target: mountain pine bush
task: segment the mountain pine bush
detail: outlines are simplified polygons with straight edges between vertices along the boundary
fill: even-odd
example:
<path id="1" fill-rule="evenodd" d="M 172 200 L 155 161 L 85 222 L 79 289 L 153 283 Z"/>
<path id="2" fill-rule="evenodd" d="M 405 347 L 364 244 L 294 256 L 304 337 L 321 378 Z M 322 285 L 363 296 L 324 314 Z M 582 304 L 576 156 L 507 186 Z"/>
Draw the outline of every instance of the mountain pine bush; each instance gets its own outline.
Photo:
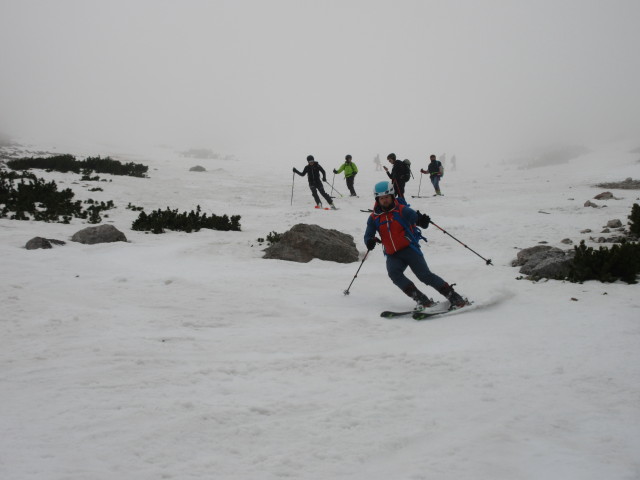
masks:
<path id="1" fill-rule="evenodd" d="M 70 188 L 59 191 L 54 181 L 47 182 L 43 179 L 27 172 L 10 172 L 0 168 L 0 218 L 8 218 L 18 220 L 31 220 L 50 222 L 69 223 L 73 217 L 87 219 L 89 223 L 98 223 L 102 220 L 100 215 L 102 211 L 114 208 L 113 201 L 96 203 L 92 200 L 85 202 L 91 204 L 87 209 L 83 209 L 81 200 L 73 200 L 74 194 Z"/>
<path id="2" fill-rule="evenodd" d="M 610 248 L 600 246 L 598 250 L 586 246 L 583 240 L 579 246 L 574 247 L 575 254 L 568 279 L 573 282 L 581 282 L 589 280 L 598 280 L 602 282 L 612 282 L 620 280 L 630 284 L 637 283 L 637 276 L 640 272 L 640 244 L 633 242 L 626 242 L 614 245 Z"/>
<path id="3" fill-rule="evenodd" d="M 137 219 L 133 222 L 131 229 L 141 231 L 150 231 L 155 234 L 165 233 L 165 229 L 189 232 L 198 231 L 203 228 L 225 231 L 240 231 L 240 216 L 236 215 L 230 217 L 226 215 L 218 216 L 214 214 L 208 217 L 206 213 L 202 215 L 200 206 L 198 205 L 196 211 L 178 213 L 178 209 L 172 210 L 168 207 L 164 211 L 159 209 L 147 215 L 143 210 Z"/>
<path id="4" fill-rule="evenodd" d="M 106 173 L 114 175 L 123 175 L 137 177 L 145 177 L 149 167 L 142 164 L 130 163 L 122 163 L 109 157 L 103 158 L 99 157 L 88 157 L 83 161 L 79 161 L 72 155 L 66 154 L 49 157 L 34 157 L 11 160 L 7 162 L 7 166 L 14 170 L 24 170 L 32 168 L 41 169 L 52 171 L 82 173 L 88 178 L 90 172 L 101 173 Z"/>
<path id="5" fill-rule="evenodd" d="M 268 234 L 267 233 L 266 239 L 262 237 L 257 238 L 257 242 L 261 245 L 266 242 L 267 242 L 268 246 L 269 246 L 273 245 L 281 240 L 283 234 L 278 233 L 274 231 L 273 231 Z"/>
<path id="6" fill-rule="evenodd" d="M 632 207 L 631 213 L 629 217 L 630 222 L 629 223 L 630 227 L 629 228 L 631 234 L 637 237 L 640 237 L 640 205 L 634 203 Z"/>

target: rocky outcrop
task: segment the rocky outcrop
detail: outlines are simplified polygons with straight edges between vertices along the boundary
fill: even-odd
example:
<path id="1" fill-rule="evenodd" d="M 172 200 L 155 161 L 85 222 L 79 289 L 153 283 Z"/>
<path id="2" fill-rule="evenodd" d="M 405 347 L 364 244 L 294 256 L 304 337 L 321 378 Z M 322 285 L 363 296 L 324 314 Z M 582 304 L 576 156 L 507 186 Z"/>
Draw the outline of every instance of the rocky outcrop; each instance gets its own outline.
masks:
<path id="1" fill-rule="evenodd" d="M 352 236 L 332 229 L 325 229 L 317 225 L 297 224 L 288 231 L 284 233 L 279 241 L 266 249 L 263 258 L 272 259 L 278 259 L 306 263 L 315 258 L 322 260 L 343 263 L 350 263 L 358 261 L 359 254 Z"/>
<path id="2" fill-rule="evenodd" d="M 623 225 L 620 219 L 611 219 L 613 220 L 609 220 L 606 225 L 607 228 L 619 228 L 623 227 Z"/>
<path id="3" fill-rule="evenodd" d="M 88 227 L 75 233 L 71 239 L 72 241 L 87 244 L 109 243 L 121 241 L 126 242 L 127 240 L 125 235 L 115 227 L 113 225 L 105 224 L 93 227 Z"/>
<path id="4" fill-rule="evenodd" d="M 25 246 L 26 250 L 45 249 L 51 249 L 53 245 L 65 245 L 64 241 L 53 239 L 49 239 L 42 237 L 34 237 L 27 242 Z"/>
<path id="5" fill-rule="evenodd" d="M 603 192 L 599 194 L 595 196 L 594 195 L 594 199 L 599 200 L 604 200 L 613 199 L 615 198 L 611 192 Z"/>
<path id="6" fill-rule="evenodd" d="M 517 255 L 517 259 L 512 262 L 512 266 L 521 266 L 519 272 L 533 279 L 545 278 L 558 279 L 563 279 L 567 277 L 570 271 L 570 267 L 575 253 L 573 250 L 568 251 L 564 251 L 558 248 L 545 245 L 539 245 L 521 250 Z"/>

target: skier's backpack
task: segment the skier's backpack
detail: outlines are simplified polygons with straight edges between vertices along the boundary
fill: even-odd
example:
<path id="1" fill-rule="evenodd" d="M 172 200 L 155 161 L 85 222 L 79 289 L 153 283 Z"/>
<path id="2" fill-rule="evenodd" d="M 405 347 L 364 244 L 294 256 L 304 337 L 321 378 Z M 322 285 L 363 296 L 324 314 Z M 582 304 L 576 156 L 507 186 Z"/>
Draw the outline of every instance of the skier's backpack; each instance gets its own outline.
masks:
<path id="1" fill-rule="evenodd" d="M 409 181 L 410 180 L 412 176 L 411 169 L 411 163 L 409 159 L 405 159 L 404 161 L 403 159 L 404 169 L 404 173 L 401 174 L 401 180 L 405 182 L 405 183 Z"/>

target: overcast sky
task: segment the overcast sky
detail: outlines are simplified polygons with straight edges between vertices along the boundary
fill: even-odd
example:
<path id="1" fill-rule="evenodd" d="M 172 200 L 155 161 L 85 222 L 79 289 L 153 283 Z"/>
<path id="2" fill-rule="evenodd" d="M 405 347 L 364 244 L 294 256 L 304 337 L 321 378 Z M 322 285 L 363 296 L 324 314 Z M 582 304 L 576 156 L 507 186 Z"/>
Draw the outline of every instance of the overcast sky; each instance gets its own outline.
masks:
<path id="1" fill-rule="evenodd" d="M 620 135 L 640 137 L 640 0 L 507 1 L 243 0 L 218 1 L 174 0 L 0 0 L 0 131 L 34 139 L 88 140 L 122 145 L 137 144 L 206 147 L 221 152 L 258 157 L 297 159 L 311 152 L 320 158 L 336 158 L 350 152 L 356 158 L 394 151 L 404 158 L 423 159 L 433 152 L 488 158 L 509 149 L 552 142 L 584 142 L 605 140 Z"/>

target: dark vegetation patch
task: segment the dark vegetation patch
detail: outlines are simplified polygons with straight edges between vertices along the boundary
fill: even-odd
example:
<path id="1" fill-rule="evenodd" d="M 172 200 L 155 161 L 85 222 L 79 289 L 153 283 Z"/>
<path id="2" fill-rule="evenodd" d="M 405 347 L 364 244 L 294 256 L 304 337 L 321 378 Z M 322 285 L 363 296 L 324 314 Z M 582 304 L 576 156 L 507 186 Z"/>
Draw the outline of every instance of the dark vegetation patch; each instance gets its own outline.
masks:
<path id="1" fill-rule="evenodd" d="M 7 161 L 7 166 L 14 170 L 24 170 L 32 168 L 50 171 L 83 173 L 83 180 L 96 180 L 100 178 L 90 178 L 91 173 L 102 173 L 115 175 L 139 177 L 144 178 L 149 168 L 143 164 L 129 163 L 123 163 L 117 160 L 114 160 L 109 157 L 89 157 L 81 161 L 76 159 L 73 155 L 67 154 L 48 157 L 28 157 L 17 159 Z"/>
<path id="2" fill-rule="evenodd" d="M 98 223 L 102 220 L 101 213 L 114 207 L 113 202 L 96 202 L 90 199 L 84 202 L 90 206 L 84 209 L 80 200 L 74 200 L 74 192 L 68 188 L 59 191 L 55 181 L 48 182 L 28 172 L 17 172 L 0 169 L 0 218 L 8 218 L 18 220 L 32 220 L 50 222 L 69 223 L 73 217 L 85 219 L 90 223 Z"/>
<path id="3" fill-rule="evenodd" d="M 573 282 L 582 282 L 588 280 L 598 280 L 602 282 L 612 282 L 620 280 L 630 284 L 637 284 L 637 277 L 640 272 L 640 244 L 636 241 L 629 241 L 625 240 L 620 244 L 615 244 L 611 248 L 601 247 L 597 250 L 591 247 L 586 247 L 584 241 L 574 248 L 575 254 L 568 279 Z M 640 205 L 634 203 L 629 217 L 629 227 L 630 239 L 640 239 Z"/>
<path id="4" fill-rule="evenodd" d="M 198 231 L 203 228 L 225 231 L 240 231 L 240 215 L 235 215 L 230 217 L 226 215 L 219 216 L 214 214 L 207 216 L 207 214 L 201 214 L 201 207 L 198 205 L 195 211 L 179 213 L 177 209 L 171 210 L 168 206 L 165 211 L 159 209 L 147 215 L 143 210 L 137 219 L 133 222 L 131 229 L 141 231 L 149 231 L 155 234 L 165 233 L 165 229 L 175 231 L 182 231 L 189 232 Z"/>
<path id="5" fill-rule="evenodd" d="M 635 180 L 629 177 L 623 181 L 602 183 L 596 185 L 597 187 L 609 189 L 640 189 L 640 180 Z"/>
<path id="6" fill-rule="evenodd" d="M 283 234 L 273 231 L 268 234 L 267 233 L 266 239 L 262 237 L 257 238 L 257 242 L 261 245 L 266 242 L 269 246 L 279 242 L 281 239 Z"/>

